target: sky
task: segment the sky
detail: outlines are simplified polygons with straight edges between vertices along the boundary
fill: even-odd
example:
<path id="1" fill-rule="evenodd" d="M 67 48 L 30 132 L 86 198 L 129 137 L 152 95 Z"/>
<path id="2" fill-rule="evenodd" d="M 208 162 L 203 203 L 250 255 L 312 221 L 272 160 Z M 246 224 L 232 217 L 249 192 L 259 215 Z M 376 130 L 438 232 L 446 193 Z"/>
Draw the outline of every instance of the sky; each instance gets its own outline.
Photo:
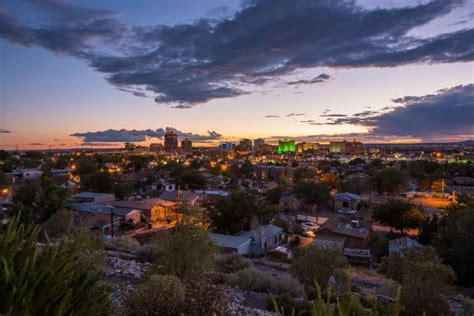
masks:
<path id="1" fill-rule="evenodd" d="M 293 138 L 299 141 L 326 141 L 336 139 L 356 139 L 368 143 L 454 141 L 474 139 L 474 0 L 395 1 L 391 0 L 330 1 L 244 0 L 159 0 L 155 1 L 89 0 L 5 0 L 0 3 L 0 149 L 27 149 L 122 146 L 123 142 L 146 144 L 159 141 L 167 130 L 176 130 L 181 138 L 190 138 L 197 144 L 208 145 L 223 141 L 262 137 L 271 142 L 283 138 Z"/>

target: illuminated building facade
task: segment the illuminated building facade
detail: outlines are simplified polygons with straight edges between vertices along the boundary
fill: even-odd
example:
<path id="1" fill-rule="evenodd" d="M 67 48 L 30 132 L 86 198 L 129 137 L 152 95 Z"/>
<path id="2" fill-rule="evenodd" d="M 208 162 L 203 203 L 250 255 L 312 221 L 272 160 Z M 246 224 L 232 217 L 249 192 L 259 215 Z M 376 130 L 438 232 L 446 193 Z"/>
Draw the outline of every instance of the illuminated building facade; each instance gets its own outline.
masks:
<path id="1" fill-rule="evenodd" d="M 278 146 L 278 154 L 293 153 L 295 153 L 296 149 L 295 142 L 294 140 L 280 140 Z"/>
<path id="2" fill-rule="evenodd" d="M 164 137 L 164 146 L 166 151 L 177 151 L 178 149 L 178 138 L 177 133 L 173 131 L 169 131 L 168 133 L 167 131 Z"/>

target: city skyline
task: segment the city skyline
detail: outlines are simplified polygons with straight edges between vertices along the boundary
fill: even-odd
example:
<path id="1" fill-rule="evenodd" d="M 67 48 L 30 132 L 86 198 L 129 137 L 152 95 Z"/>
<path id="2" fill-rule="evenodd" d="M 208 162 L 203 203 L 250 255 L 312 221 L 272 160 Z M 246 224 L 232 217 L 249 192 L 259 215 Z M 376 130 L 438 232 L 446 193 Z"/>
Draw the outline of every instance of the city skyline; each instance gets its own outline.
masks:
<path id="1" fill-rule="evenodd" d="M 0 5 L 0 44 L 2 76 L 0 90 L 0 149 L 31 149 L 93 147 L 120 147 L 125 142 L 148 144 L 158 141 L 167 128 L 176 129 L 181 138 L 188 138 L 198 145 L 206 145 L 243 138 L 264 138 L 272 143 L 282 137 L 302 141 L 359 140 L 367 143 L 460 141 L 474 138 L 474 42 L 473 1 L 348 1 L 337 1 L 329 5 L 322 2 L 302 1 L 295 5 L 285 1 L 159 1 L 151 5 L 146 1 L 136 1 L 133 5 L 125 1 L 6 1 Z"/>

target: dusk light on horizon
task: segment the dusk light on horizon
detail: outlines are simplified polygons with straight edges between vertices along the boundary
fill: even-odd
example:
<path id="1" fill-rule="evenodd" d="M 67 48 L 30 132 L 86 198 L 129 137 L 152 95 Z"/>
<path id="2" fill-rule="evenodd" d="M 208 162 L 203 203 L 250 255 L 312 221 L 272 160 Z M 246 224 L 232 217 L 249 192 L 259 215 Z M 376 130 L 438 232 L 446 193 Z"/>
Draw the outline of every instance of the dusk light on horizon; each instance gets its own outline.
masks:
<path id="1" fill-rule="evenodd" d="M 0 3 L 0 149 L 22 149 L 122 147 L 125 141 L 145 145 L 162 141 L 166 129 L 177 130 L 179 138 L 190 138 L 197 144 L 209 146 L 242 138 L 263 138 L 275 143 L 281 138 L 326 142 L 336 139 L 354 139 L 367 143 L 457 142 L 474 138 L 474 4 L 473 0 L 395 1 L 372 0 L 362 1 L 294 1 L 276 0 L 250 1 L 211 0 L 195 1 L 90 1 L 44 0 L 6 1 Z"/>

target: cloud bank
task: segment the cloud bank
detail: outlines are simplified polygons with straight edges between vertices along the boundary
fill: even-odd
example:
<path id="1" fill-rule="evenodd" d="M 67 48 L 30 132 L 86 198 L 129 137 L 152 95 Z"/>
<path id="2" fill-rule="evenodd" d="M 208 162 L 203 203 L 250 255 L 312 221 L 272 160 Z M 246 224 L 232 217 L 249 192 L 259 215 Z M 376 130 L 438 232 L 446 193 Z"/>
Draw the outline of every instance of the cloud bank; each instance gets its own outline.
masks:
<path id="1" fill-rule="evenodd" d="M 408 35 L 410 31 L 448 13 L 462 4 L 462 0 L 436 0 L 410 7 L 363 9 L 350 0 L 324 1 L 250 0 L 230 18 L 203 18 L 189 24 L 132 26 L 122 23 L 113 12 L 78 6 L 57 0 L 30 0 L 37 14 L 45 23 L 28 23 L 22 16 L 0 8 L 0 38 L 26 47 L 39 46 L 59 54 L 73 56 L 84 60 L 94 69 L 106 75 L 108 82 L 117 88 L 141 97 L 150 95 L 158 103 L 163 103 L 182 108 L 220 98 L 229 98 L 251 93 L 252 89 L 283 76 L 290 76 L 301 70 L 316 67 L 346 68 L 367 67 L 391 67 L 416 63 L 444 63 L 474 61 L 474 29 L 465 29 L 428 38 L 415 38 Z M 314 84 L 330 78 L 321 75 L 309 80 L 291 81 L 287 84 Z"/>
<path id="2" fill-rule="evenodd" d="M 341 125 L 346 124 L 364 126 L 368 127 L 370 136 L 393 136 L 412 137 L 430 140 L 459 135 L 467 137 L 474 137 L 474 83 L 447 88 L 425 96 L 407 96 L 393 100 L 395 107 L 386 107 L 379 111 L 366 111 L 349 115 L 320 115 L 326 118 L 325 122 L 305 121 L 312 125 Z"/>
<path id="3" fill-rule="evenodd" d="M 214 131 L 208 131 L 206 135 L 203 135 L 180 131 L 171 127 L 166 127 L 165 129 L 161 128 L 154 130 L 150 129 L 144 130 L 110 129 L 102 131 L 88 132 L 79 132 L 71 134 L 71 136 L 80 138 L 86 144 L 103 143 L 126 142 L 141 142 L 146 140 L 150 137 L 163 138 L 166 132 L 173 131 L 177 133 L 178 137 L 182 139 L 186 138 L 198 142 L 204 142 L 212 140 L 218 140 L 222 138 L 222 135 Z"/>

